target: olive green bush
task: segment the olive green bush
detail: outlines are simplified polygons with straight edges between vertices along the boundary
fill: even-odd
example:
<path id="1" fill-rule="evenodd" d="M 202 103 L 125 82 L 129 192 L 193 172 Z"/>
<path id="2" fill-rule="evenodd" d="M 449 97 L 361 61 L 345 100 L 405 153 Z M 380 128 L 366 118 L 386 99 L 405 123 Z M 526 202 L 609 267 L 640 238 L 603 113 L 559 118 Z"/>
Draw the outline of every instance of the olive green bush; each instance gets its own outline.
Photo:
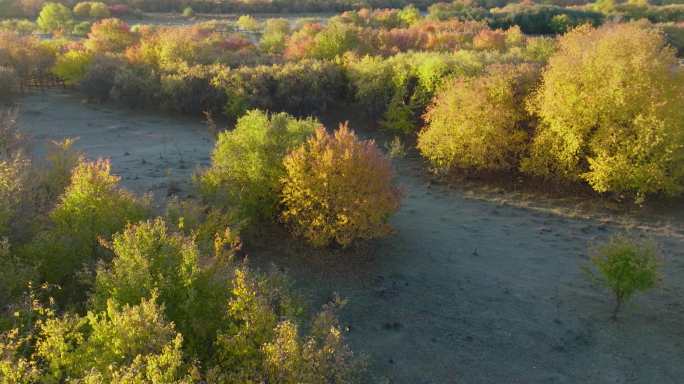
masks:
<path id="1" fill-rule="evenodd" d="M 121 306 L 125 304 L 136 305 L 157 294 L 157 300 L 164 304 L 163 311 L 167 319 L 174 322 L 180 331 L 187 339 L 186 344 L 195 356 L 199 356 L 207 350 L 206 345 L 212 343 L 223 320 L 223 310 L 228 297 L 230 287 L 227 279 L 219 278 L 219 274 L 231 273 L 215 259 L 212 264 L 205 260 L 204 266 L 200 268 L 200 253 L 195 241 L 190 238 L 170 231 L 162 218 L 128 226 L 124 231 L 113 236 L 112 247 L 114 257 L 110 266 L 102 264 L 98 267 L 93 298 L 93 307 L 97 309 L 105 309 L 109 300 Z"/>
<path id="2" fill-rule="evenodd" d="M 378 149 L 373 141 L 360 141 L 345 123 L 332 136 L 321 127 L 317 128 L 314 136 L 287 156 L 284 161 L 286 173 L 282 179 L 282 193 L 281 201 L 283 205 L 282 220 L 290 226 L 295 234 L 303 237 L 315 246 L 327 246 L 334 242 L 345 247 L 360 239 L 371 239 L 391 233 L 388 218 L 400 207 L 401 193 L 394 184 L 391 163 Z"/>
<path id="3" fill-rule="evenodd" d="M 258 110 L 252 110 L 239 119 L 234 130 L 220 133 L 212 155 L 212 166 L 198 175 L 198 182 L 205 198 L 221 205 L 235 207 L 248 219 L 270 219 L 276 216 L 279 202 L 280 178 L 286 173 L 282 162 L 285 155 L 305 141 L 321 123 L 313 119 L 296 119 L 284 113 L 270 115 Z"/>
<path id="4" fill-rule="evenodd" d="M 112 89 L 114 86 L 115 76 L 118 70 L 123 64 L 121 60 L 113 57 L 96 55 L 92 60 L 91 64 L 87 66 L 87 70 L 78 83 L 79 89 L 89 100 L 100 102 L 104 102 L 110 99 Z"/>
<path id="5" fill-rule="evenodd" d="M 644 242 L 636 241 L 624 235 L 614 236 L 607 242 L 598 246 L 591 258 L 593 269 L 587 268 L 592 278 L 599 280 L 602 285 L 611 290 L 615 297 L 615 305 L 612 317 L 615 321 L 622 307 L 635 293 L 646 291 L 654 287 L 659 280 L 660 259 L 656 246 L 653 242 Z"/>
<path id="6" fill-rule="evenodd" d="M 42 277 L 49 282 L 65 285 L 65 295 L 75 294 L 79 292 L 69 292 L 65 284 L 69 284 L 69 288 L 75 289 L 74 274 L 85 266 L 93 267 L 96 260 L 107 255 L 99 243 L 99 239 L 108 239 L 115 233 L 124 228 L 127 223 L 139 221 L 148 215 L 147 202 L 136 198 L 118 186 L 119 177 L 110 174 L 111 166 L 107 160 L 98 160 L 93 162 L 83 161 L 73 170 L 70 183 L 56 207 L 50 212 L 48 225 L 24 251 L 38 266 Z"/>
<path id="7" fill-rule="evenodd" d="M 60 3 L 48 2 L 43 7 L 36 21 L 37 25 L 42 31 L 60 34 L 68 33 L 72 30 L 73 22 L 73 15 L 70 9 Z"/>
<path id="8" fill-rule="evenodd" d="M 524 100 L 536 83 L 538 68 L 531 65 L 497 65 L 488 67 L 486 73 L 478 77 L 460 78 L 447 82 L 435 98 L 425 117 L 427 124 L 418 136 L 418 148 L 434 167 L 440 170 L 459 169 L 481 171 L 496 171 L 516 169 L 528 143 L 528 127 L 530 118 L 524 106 Z"/>
<path id="9" fill-rule="evenodd" d="M 163 307 L 155 303 L 156 297 L 151 297 L 134 306 L 116 306 L 113 302 L 109 302 L 105 311 L 99 312 L 90 312 L 84 317 L 70 314 L 60 317 L 47 318 L 39 324 L 39 334 L 35 349 L 35 359 L 45 361 L 45 368 L 41 375 L 41 382 L 59 382 L 75 380 L 86 382 L 131 383 L 191 383 L 187 367 L 184 363 L 181 349 L 184 337 L 176 331 L 173 323 L 167 321 L 163 314 Z"/>
<path id="10" fill-rule="evenodd" d="M 532 144 L 530 157 L 522 165 L 523 170 L 533 175 L 564 180 L 584 180 L 596 191 L 635 195 L 640 202 L 647 195 L 656 193 L 679 194 L 684 186 L 684 85 L 684 75 L 671 48 L 667 46 L 661 32 L 645 23 L 609 24 L 597 29 L 586 27 L 575 29 L 561 38 L 559 51 L 552 57 L 543 75 L 542 85 L 530 102 L 530 110 L 541 120 Z"/>
<path id="11" fill-rule="evenodd" d="M 59 56 L 58 56 L 55 64 L 52 70 L 54 74 L 65 81 L 65 83 L 70 85 L 77 84 L 85 77 L 93 60 L 93 56 L 90 52 L 86 51 L 71 50 Z"/>

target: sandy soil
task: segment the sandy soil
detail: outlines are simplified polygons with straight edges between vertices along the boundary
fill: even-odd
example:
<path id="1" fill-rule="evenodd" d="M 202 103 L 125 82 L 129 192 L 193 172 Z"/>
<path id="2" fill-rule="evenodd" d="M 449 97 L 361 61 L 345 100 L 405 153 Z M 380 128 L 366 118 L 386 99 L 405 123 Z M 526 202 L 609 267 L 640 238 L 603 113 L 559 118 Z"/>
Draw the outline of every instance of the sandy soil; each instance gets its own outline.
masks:
<path id="1" fill-rule="evenodd" d="M 613 303 L 608 293 L 589 284 L 580 267 L 586 263 L 588 245 L 624 229 L 619 220 L 563 215 L 564 207 L 552 207 L 546 202 L 517 206 L 515 199 L 482 199 L 426 180 L 424 169 L 417 159 L 408 158 L 397 162 L 397 168 L 406 196 L 402 209 L 393 219 L 395 235 L 350 251 L 316 252 L 281 236 L 265 236 L 247 246 L 252 260 L 261 265 L 273 261 L 290 272 L 316 308 L 335 291 L 350 301 L 342 316 L 353 350 L 368 353 L 375 382 L 390 383 L 681 383 L 684 376 L 684 308 L 681 301 L 684 291 L 684 222 L 680 220 L 681 212 L 653 220 L 646 218 L 641 226 L 638 214 L 629 217 L 634 236 L 652 236 L 661 244 L 666 260 L 662 287 L 636 298 L 624 311 L 621 322 L 608 321 Z M 187 181 L 195 167 L 207 164 L 212 143 L 201 121 L 81 103 L 75 96 L 56 93 L 28 95 L 23 101 L 20 126 L 39 141 L 79 136 L 78 147 L 92 157 L 111 157 L 114 171 L 122 176 L 124 185 L 137 193 L 153 193 L 161 203 L 169 192 L 191 193 Z"/>

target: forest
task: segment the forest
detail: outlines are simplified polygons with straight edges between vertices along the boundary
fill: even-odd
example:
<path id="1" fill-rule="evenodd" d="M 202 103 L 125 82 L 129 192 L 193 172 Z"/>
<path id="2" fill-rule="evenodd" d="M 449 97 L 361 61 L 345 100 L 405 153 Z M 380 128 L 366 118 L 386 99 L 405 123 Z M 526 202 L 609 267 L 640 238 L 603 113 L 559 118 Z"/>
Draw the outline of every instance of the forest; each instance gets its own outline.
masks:
<path id="1" fill-rule="evenodd" d="M 660 353 L 614 376 L 639 382 L 676 382 L 681 335 L 682 249 L 684 234 L 684 3 L 639 0 L 547 1 L 457 0 L 453 2 L 388 0 L 262 1 L 147 0 L 87 1 L 0 0 L 0 383 L 356 383 L 499 382 L 515 377 L 531 384 L 552 376 L 570 382 L 609 382 L 610 360 L 583 374 L 575 365 L 559 368 L 555 356 L 538 357 L 540 345 L 556 339 L 553 353 L 603 353 L 626 354 L 633 337 Z M 511 346 L 497 324 L 503 321 L 528 349 L 518 357 L 495 353 Z M 524 204 L 519 193 L 552 206 L 541 213 Z M 558 213 L 568 206 L 590 206 L 590 213 Z M 544 360 L 539 376 L 524 368 L 535 359 Z M 143 167 L 157 166 L 155 176 L 140 180 Z M 143 148 L 163 142 L 157 158 Z M 150 131 L 139 131 L 147 118 L 157 121 Z M 536 298 L 542 291 L 555 292 L 551 298 Z M 493 201 L 481 191 L 496 190 Z M 156 192 L 147 183 L 164 183 Z M 474 363 L 471 352 L 487 361 Z M 515 359 L 514 370 L 501 366 Z"/>

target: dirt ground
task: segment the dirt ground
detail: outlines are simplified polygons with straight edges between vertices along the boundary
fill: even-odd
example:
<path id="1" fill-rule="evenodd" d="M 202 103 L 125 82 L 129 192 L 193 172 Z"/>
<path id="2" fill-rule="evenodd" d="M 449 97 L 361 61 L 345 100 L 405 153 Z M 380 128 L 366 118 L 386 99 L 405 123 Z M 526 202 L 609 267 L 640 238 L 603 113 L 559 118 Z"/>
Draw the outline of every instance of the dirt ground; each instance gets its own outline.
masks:
<path id="1" fill-rule="evenodd" d="M 368 354 L 375 383 L 682 383 L 684 379 L 684 306 L 684 223 L 681 211 L 654 218 L 631 214 L 625 221 L 608 216 L 567 215 L 571 202 L 517 202 L 515 196 L 482 199 L 475 194 L 426 181 L 424 166 L 415 158 L 406 158 L 395 163 L 406 196 L 402 208 L 392 221 L 397 233 L 387 238 L 350 251 L 312 252 L 298 242 L 267 236 L 247 246 L 252 260 L 260 265 L 272 262 L 288 270 L 315 308 L 336 292 L 349 301 L 342 315 L 353 350 Z M 32 94 L 23 99 L 20 127 L 39 142 L 79 136 L 77 147 L 91 157 L 111 157 L 114 172 L 122 176 L 122 184 L 137 193 L 153 193 L 160 204 L 169 193 L 192 194 L 188 181 L 195 167 L 208 165 L 212 140 L 201 120 L 81 103 L 76 96 L 59 93 Z M 591 284 L 581 270 L 591 243 L 628 228 L 634 236 L 651 236 L 660 243 L 665 259 L 663 283 L 658 289 L 638 297 L 625 308 L 621 322 L 609 321 L 613 302 L 607 292 Z"/>

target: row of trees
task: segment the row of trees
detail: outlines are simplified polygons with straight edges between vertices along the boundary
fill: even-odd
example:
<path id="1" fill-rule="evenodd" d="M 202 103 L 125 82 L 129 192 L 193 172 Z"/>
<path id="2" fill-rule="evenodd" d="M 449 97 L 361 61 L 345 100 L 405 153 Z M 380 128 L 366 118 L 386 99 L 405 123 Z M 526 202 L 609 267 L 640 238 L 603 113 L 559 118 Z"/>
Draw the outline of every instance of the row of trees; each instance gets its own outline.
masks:
<path id="1" fill-rule="evenodd" d="M 661 33 L 645 24 L 615 24 L 596 29 L 585 27 L 574 30 L 559 39 L 559 48 L 539 77 L 537 68 L 526 66 L 503 69 L 491 66 L 483 76 L 472 78 L 459 78 L 448 83 L 435 99 L 426 117 L 427 125 L 419 135 L 418 148 L 439 169 L 459 169 L 489 171 L 517 169 L 534 176 L 564 181 L 585 181 L 596 191 L 635 195 L 638 201 L 650 194 L 661 193 L 672 195 L 680 194 L 684 185 L 684 75 L 671 47 L 667 46 Z"/>
<path id="2" fill-rule="evenodd" d="M 104 100 L 110 98 L 136 105 L 152 104 L 187 113 L 223 113 L 232 121 L 251 108 L 288 112 L 298 115 L 318 114 L 339 101 L 354 103 L 389 130 L 411 136 L 426 122 L 419 135 L 418 147 L 436 168 L 444 170 L 509 171 L 565 182 L 586 182 L 597 191 L 635 195 L 639 201 L 649 194 L 678 194 L 682 186 L 680 145 L 681 73 L 674 53 L 666 44 L 663 34 L 646 23 L 612 24 L 596 29 L 586 26 L 560 37 L 558 53 L 553 38 L 529 38 L 516 28 L 498 32 L 472 22 L 419 22 L 400 31 L 422 26 L 433 32 L 458 30 L 458 36 L 472 36 L 471 49 L 459 49 L 454 53 L 408 53 L 386 57 L 358 56 L 358 38 L 346 32 L 353 28 L 392 32 L 388 29 L 358 26 L 396 18 L 399 13 L 391 11 L 365 15 L 361 12 L 348 13 L 326 28 L 308 33 L 311 23 L 288 37 L 288 42 L 312 32 L 315 51 L 324 52 L 317 60 L 230 68 L 211 61 L 230 62 L 256 48 L 247 41 L 226 40 L 206 27 L 133 31 L 115 18 L 100 22 L 82 46 L 62 46 L 66 53 L 58 54 L 54 72 L 79 87 L 93 99 Z M 27 72 L 31 65 L 17 65 L 28 56 L 26 43 L 6 51 L 11 53 L 6 66 Z M 268 30 L 285 32 L 285 27 L 274 21 Z M 33 43 L 47 52 L 56 52 L 43 43 Z M 232 49 L 226 53 L 220 46 L 231 43 Z M 476 34 L 470 31 L 476 24 L 480 29 Z M 447 43 L 457 40 L 450 34 Z"/>

